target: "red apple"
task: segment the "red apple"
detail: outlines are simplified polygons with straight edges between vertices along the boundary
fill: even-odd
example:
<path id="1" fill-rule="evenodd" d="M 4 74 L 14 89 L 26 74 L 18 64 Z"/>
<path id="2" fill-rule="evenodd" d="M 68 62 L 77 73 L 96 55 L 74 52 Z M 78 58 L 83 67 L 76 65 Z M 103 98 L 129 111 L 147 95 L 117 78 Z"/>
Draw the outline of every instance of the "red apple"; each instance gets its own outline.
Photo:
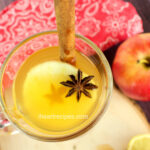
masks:
<path id="1" fill-rule="evenodd" d="M 123 92 L 124 94 L 133 99 L 137 100 L 146 101 L 150 101 L 150 33 L 137 35 L 133 37 L 132 37 L 127 40 L 118 48 L 113 64 L 112 68 L 114 77 L 114 79 L 119 87 Z"/>

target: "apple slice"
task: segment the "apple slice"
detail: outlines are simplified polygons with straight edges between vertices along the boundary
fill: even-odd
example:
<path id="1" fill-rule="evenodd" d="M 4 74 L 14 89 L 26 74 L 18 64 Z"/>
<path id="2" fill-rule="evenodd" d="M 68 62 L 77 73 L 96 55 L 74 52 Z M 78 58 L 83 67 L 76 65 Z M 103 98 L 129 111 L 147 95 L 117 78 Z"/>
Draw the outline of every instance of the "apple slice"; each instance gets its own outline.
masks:
<path id="1" fill-rule="evenodd" d="M 93 111 L 93 109 L 97 100 L 98 94 L 98 90 L 91 90 L 90 93 L 93 98 L 89 98 L 82 94 L 79 103 L 76 98 L 76 93 L 75 93 L 69 97 L 65 97 L 71 88 L 65 86 L 59 83 L 70 79 L 69 75 L 74 74 L 76 77 L 78 69 L 71 65 L 63 62 L 51 61 L 47 61 L 49 62 L 44 62 L 35 66 L 29 70 L 28 70 L 24 80 L 23 84 L 21 84 L 23 91 L 20 97 L 16 99 L 18 106 L 23 114 L 28 119 L 34 124 L 39 127 L 48 130 L 66 130 L 72 128 L 81 124 L 85 120 L 81 119 L 69 119 L 63 118 L 72 115 L 74 117 L 82 115 L 90 116 Z M 53 116 L 58 116 L 61 118 L 44 119 L 47 117 L 51 117 Z M 87 76 L 84 72 L 82 76 Z M 16 85 L 21 83 L 17 83 L 18 79 L 16 81 Z M 21 78 L 22 76 L 19 77 L 19 72 L 18 74 L 18 78 Z M 25 69 L 22 67 L 23 71 Z"/>

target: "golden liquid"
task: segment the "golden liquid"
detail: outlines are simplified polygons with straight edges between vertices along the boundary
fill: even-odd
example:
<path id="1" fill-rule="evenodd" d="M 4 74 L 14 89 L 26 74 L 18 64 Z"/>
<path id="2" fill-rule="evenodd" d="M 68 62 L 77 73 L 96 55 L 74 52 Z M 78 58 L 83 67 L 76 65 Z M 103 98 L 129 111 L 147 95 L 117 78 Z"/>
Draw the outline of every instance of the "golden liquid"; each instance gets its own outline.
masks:
<path id="1" fill-rule="evenodd" d="M 68 64 L 59 61 L 59 52 L 58 47 L 52 47 L 50 48 L 43 49 L 31 55 L 25 62 L 21 67 L 17 74 L 16 78 L 13 85 L 13 90 L 14 100 L 16 105 L 15 106 L 17 110 L 25 121 L 30 123 L 34 127 L 36 127 L 45 131 L 65 131 L 73 128 L 80 125 L 85 121 L 87 121 L 96 106 L 99 96 L 100 96 L 102 87 L 100 75 L 96 67 L 87 57 L 82 55 L 78 51 L 76 54 L 77 63 L 76 68 Z M 82 94 L 81 98 L 79 102 L 77 102 L 76 97 L 76 93 L 69 97 L 65 97 L 70 88 L 64 86 L 59 83 L 62 81 L 70 80 L 68 75 L 72 74 L 76 75 L 79 67 L 83 72 L 83 76 L 91 75 L 95 76 L 92 82 L 94 82 L 98 87 L 98 89 L 89 92 L 92 94 L 92 98 L 88 98 Z"/>

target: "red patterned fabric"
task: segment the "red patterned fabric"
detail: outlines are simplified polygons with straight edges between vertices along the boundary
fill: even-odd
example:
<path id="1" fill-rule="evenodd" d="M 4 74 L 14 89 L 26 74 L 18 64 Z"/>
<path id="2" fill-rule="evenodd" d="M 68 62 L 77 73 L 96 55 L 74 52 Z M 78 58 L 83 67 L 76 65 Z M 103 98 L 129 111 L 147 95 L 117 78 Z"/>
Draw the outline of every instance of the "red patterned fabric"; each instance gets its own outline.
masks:
<path id="1" fill-rule="evenodd" d="M 138 33 L 143 32 L 143 28 L 142 21 L 135 9 L 130 3 L 119 0 L 75 0 L 76 6 L 76 32 L 81 34 L 85 36 L 90 39 L 100 47 L 103 51 L 115 44 L 133 35 Z M 7 55 L 14 46 L 21 41 L 27 37 L 38 32 L 47 30 L 56 29 L 55 15 L 54 8 L 53 0 L 19 0 L 11 4 L 0 13 L 0 67 Z"/>

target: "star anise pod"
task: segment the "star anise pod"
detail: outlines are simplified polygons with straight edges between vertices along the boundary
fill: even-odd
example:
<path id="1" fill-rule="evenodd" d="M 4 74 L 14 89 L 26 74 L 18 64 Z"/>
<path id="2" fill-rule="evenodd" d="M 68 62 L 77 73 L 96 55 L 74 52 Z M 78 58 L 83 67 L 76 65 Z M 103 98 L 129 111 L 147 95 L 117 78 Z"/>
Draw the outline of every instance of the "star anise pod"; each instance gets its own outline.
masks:
<path id="1" fill-rule="evenodd" d="M 98 88 L 97 86 L 92 83 L 89 83 L 89 81 L 90 81 L 95 77 L 91 75 L 86 77 L 82 79 L 82 73 L 79 69 L 78 71 L 77 76 L 77 80 L 76 77 L 73 75 L 69 75 L 69 76 L 71 80 L 67 80 L 66 82 L 59 82 L 63 85 L 71 88 L 66 96 L 67 97 L 71 96 L 74 92 L 77 92 L 77 101 L 79 101 L 81 97 L 82 92 L 85 96 L 86 96 L 90 98 L 91 98 L 91 95 L 88 90 L 92 90 Z"/>

